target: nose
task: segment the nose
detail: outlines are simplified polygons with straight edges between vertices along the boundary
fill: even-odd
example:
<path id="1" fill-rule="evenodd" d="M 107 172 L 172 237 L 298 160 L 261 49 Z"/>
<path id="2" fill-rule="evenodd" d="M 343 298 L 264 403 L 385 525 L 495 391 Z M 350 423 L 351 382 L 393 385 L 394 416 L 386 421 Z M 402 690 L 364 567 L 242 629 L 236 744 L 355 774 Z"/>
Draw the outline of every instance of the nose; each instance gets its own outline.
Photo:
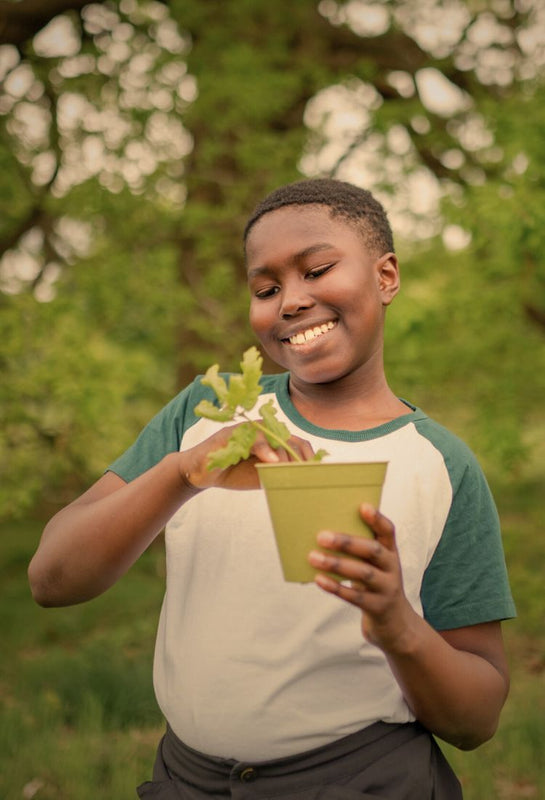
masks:
<path id="1" fill-rule="evenodd" d="M 302 311 L 310 308 L 314 305 L 314 301 L 304 284 L 299 282 L 284 287 L 282 291 L 281 302 L 279 310 L 280 316 L 284 319 L 288 319 L 296 315 Z"/>

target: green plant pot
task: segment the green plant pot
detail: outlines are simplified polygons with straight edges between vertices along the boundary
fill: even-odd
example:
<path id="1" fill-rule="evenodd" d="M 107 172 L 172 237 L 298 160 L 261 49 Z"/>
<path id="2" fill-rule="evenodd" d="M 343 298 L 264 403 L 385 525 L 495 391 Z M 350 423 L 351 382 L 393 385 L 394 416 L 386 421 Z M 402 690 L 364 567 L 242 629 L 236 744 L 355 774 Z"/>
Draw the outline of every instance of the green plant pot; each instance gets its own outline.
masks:
<path id="1" fill-rule="evenodd" d="M 306 583 L 313 581 L 316 571 L 307 561 L 309 551 L 317 548 L 316 536 L 320 530 L 329 530 L 368 537 L 372 534 L 359 515 L 359 507 L 364 501 L 378 507 L 388 462 L 351 463 L 285 462 L 279 464 L 260 463 L 256 465 L 262 487 L 264 487 L 285 581 Z"/>

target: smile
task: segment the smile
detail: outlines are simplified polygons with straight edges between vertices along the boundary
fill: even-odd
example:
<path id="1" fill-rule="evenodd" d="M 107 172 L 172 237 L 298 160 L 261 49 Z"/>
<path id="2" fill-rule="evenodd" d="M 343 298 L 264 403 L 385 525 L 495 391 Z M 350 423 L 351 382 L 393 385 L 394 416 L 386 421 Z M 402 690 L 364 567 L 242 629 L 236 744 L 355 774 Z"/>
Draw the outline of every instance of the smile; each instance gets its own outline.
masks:
<path id="1" fill-rule="evenodd" d="M 283 340 L 284 342 L 288 342 L 292 345 L 300 345 L 326 334 L 330 331 L 335 328 L 337 323 L 333 321 L 329 321 L 329 322 L 318 325 L 302 330 Z"/>

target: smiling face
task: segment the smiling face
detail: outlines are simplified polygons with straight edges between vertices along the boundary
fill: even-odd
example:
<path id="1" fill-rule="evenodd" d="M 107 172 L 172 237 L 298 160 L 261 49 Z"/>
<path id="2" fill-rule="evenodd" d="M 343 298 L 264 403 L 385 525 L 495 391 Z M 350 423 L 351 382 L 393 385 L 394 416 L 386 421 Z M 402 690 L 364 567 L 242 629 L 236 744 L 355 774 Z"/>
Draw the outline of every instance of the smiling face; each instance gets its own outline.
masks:
<path id="1" fill-rule="evenodd" d="M 399 283 L 397 260 L 393 254 L 378 255 L 366 247 L 363 236 L 356 226 L 338 217 L 333 217 L 326 205 L 283 206 L 263 215 L 250 230 L 246 246 L 248 277 L 250 292 L 250 324 L 271 359 L 290 372 L 296 384 L 327 384 L 350 377 L 367 381 L 382 377 L 382 351 L 384 310 L 398 291 Z"/>

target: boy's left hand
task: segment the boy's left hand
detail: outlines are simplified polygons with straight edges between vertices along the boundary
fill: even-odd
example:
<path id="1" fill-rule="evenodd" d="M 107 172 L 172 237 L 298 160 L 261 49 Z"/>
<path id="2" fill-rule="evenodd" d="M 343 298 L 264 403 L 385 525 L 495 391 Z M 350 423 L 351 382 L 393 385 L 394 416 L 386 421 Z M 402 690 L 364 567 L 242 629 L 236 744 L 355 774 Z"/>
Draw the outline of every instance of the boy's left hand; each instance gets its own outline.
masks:
<path id="1" fill-rule="evenodd" d="M 325 531 L 318 534 L 317 541 L 327 552 L 312 551 L 308 559 L 314 567 L 334 575 L 317 574 L 315 580 L 322 589 L 361 609 L 363 636 L 383 651 L 408 705 L 417 719 L 434 734 L 457 747 L 472 749 L 487 741 L 494 733 L 509 688 L 509 673 L 498 620 L 449 630 L 436 631 L 410 606 L 403 589 L 401 568 L 392 522 L 372 507 L 362 506 L 359 513 L 374 533 L 373 539 Z"/>
<path id="2" fill-rule="evenodd" d="M 397 649 L 407 634 L 414 611 L 404 594 L 401 569 L 395 538 L 395 530 L 392 522 L 371 506 L 365 504 L 360 507 L 360 515 L 374 533 L 374 539 L 326 531 L 320 532 L 317 537 L 318 545 L 331 552 L 312 551 L 309 555 L 309 561 L 313 567 L 339 576 L 338 580 L 321 573 L 316 575 L 315 581 L 323 589 L 362 609 L 362 632 L 367 640 L 386 651 Z"/>

